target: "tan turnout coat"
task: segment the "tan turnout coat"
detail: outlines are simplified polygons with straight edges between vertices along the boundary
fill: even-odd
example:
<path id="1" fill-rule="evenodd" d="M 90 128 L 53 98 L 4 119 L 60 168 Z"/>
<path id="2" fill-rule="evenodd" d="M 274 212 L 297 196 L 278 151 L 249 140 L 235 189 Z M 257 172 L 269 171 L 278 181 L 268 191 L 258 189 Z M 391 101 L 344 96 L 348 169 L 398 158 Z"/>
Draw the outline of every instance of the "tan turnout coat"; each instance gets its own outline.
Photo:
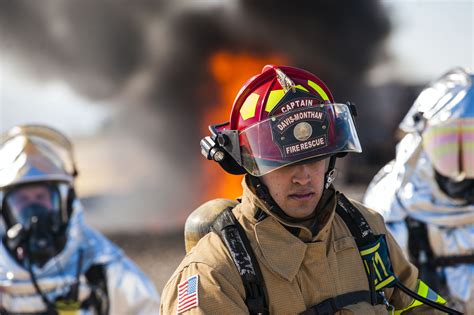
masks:
<path id="1" fill-rule="evenodd" d="M 288 223 L 268 211 L 263 201 L 258 198 L 244 179 L 242 202 L 234 208 L 233 212 L 247 234 L 262 271 L 268 296 L 270 314 L 297 314 L 326 299 L 354 291 L 369 290 L 367 276 L 358 250 L 352 235 L 341 218 L 335 213 L 336 195 L 327 203 L 330 218 L 314 237 L 308 228 Z M 201 239 L 183 260 L 166 285 L 162 294 L 161 314 L 177 314 L 177 286 L 192 275 L 199 275 L 198 294 L 198 305 L 184 312 L 186 314 L 249 314 L 245 302 L 245 291 L 240 277 L 227 249 L 217 234 L 211 232 Z M 353 202 L 366 219 L 376 234 L 386 234 L 392 264 L 395 273 L 406 286 L 412 289 L 416 289 L 418 271 L 403 255 L 401 250 L 387 230 L 380 215 L 356 202 Z M 338 314 L 388 314 L 386 308 L 381 305 L 373 306 L 363 302 L 347 307 Z M 397 309 L 404 309 L 411 303 L 412 299 L 396 289 L 386 289 L 385 294 L 390 303 Z M 433 314 L 432 310 L 425 307 L 408 310 L 405 314 Z M 259 207 L 269 215 L 259 222 L 253 217 Z M 299 236 L 294 236 L 284 226 L 296 226 L 300 228 Z"/>

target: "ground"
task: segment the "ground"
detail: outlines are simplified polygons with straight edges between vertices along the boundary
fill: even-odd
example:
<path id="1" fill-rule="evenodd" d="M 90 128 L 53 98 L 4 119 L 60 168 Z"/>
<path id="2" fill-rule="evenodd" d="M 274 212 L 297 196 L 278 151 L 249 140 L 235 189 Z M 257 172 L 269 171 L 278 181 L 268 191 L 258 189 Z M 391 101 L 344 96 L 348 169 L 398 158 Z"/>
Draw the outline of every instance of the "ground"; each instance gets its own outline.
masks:
<path id="1" fill-rule="evenodd" d="M 184 256 L 185 255 L 184 238 L 182 232 L 174 234 L 166 235 L 142 234 L 110 234 L 106 236 L 122 248 L 125 252 L 154 283 L 160 294 L 166 283 Z"/>

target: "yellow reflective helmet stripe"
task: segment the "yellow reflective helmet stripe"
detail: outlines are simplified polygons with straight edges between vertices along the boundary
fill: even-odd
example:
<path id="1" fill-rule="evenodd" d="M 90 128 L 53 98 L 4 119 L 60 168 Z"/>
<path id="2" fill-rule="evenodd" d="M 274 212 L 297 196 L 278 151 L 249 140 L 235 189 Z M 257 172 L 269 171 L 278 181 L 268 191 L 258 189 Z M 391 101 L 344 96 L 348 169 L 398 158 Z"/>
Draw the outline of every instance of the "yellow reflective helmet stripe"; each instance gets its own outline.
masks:
<path id="1" fill-rule="evenodd" d="M 297 88 L 301 90 L 305 91 L 309 93 L 309 92 L 306 88 L 301 85 L 296 85 L 295 88 Z"/>
<path id="2" fill-rule="evenodd" d="M 269 94 L 266 105 L 265 106 L 265 110 L 266 112 L 270 112 L 277 104 L 283 97 L 285 94 L 284 90 L 282 89 L 278 89 L 280 90 L 272 90 Z"/>
<path id="3" fill-rule="evenodd" d="M 283 97 L 285 95 L 285 91 L 282 89 L 278 89 L 280 90 L 274 90 L 270 91 L 265 108 L 265 112 L 270 112 L 278 103 Z M 295 88 L 305 91 L 309 93 L 309 92 L 306 88 L 301 85 L 296 85 Z"/>
<path id="4" fill-rule="evenodd" d="M 329 99 L 328 95 L 326 93 L 319 85 L 314 82 L 310 80 L 308 80 L 308 85 L 310 86 L 321 96 L 324 101 L 328 101 Z"/>
<path id="5" fill-rule="evenodd" d="M 417 294 L 423 297 L 435 302 L 439 304 L 446 304 L 446 300 L 439 295 L 422 281 L 423 280 L 418 280 L 418 283 Z M 411 303 L 405 308 L 400 310 L 396 310 L 394 314 L 401 314 L 406 311 L 412 308 L 422 305 L 423 303 L 415 299 L 413 299 Z"/>
<path id="6" fill-rule="evenodd" d="M 241 114 L 243 120 L 245 120 L 251 118 L 255 116 L 256 107 L 259 97 L 259 95 L 255 93 L 251 93 L 246 99 L 240 110 L 240 114 Z"/>

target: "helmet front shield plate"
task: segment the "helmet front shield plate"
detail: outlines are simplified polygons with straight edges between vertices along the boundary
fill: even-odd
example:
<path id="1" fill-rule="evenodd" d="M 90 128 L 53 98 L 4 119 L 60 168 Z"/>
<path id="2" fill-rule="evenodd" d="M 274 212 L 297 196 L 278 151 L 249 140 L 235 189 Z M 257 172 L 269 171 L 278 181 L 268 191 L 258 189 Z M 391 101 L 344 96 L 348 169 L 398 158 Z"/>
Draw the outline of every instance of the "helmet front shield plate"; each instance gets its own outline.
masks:
<path id="1" fill-rule="evenodd" d="M 345 104 L 322 104 L 317 106 L 306 107 L 273 116 L 244 130 L 239 134 L 242 162 L 242 166 L 251 174 L 255 176 L 261 176 L 282 167 L 310 159 L 346 152 L 362 152 L 349 106 Z"/>

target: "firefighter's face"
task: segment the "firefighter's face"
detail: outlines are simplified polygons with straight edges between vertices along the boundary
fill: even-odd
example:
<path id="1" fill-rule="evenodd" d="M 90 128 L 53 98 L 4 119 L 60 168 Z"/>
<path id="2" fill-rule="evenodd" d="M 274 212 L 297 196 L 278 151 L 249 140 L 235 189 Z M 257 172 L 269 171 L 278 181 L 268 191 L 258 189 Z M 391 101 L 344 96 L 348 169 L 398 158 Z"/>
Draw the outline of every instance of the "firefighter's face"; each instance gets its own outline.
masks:
<path id="1" fill-rule="evenodd" d="M 288 215 L 295 218 L 303 218 L 312 214 L 321 197 L 324 186 L 324 178 L 326 167 L 326 160 L 322 160 L 303 164 L 293 165 L 284 167 L 269 173 L 261 177 L 262 182 L 267 186 L 272 197 L 284 212 Z"/>
<path id="2" fill-rule="evenodd" d="M 12 201 L 17 209 L 24 209 L 33 204 L 38 204 L 49 210 L 53 209 L 51 194 L 49 189 L 43 185 L 31 185 L 24 187 L 20 188 L 15 191 L 12 196 Z"/>

